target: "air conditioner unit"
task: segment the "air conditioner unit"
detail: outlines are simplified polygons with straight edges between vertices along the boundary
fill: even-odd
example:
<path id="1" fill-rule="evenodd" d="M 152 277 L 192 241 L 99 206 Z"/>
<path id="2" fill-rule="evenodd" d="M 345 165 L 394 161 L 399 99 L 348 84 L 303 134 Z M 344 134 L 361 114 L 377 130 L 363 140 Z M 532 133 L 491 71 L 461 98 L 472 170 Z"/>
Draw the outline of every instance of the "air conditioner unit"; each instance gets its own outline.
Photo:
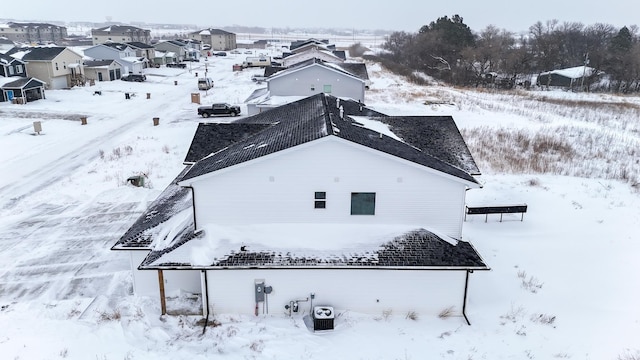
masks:
<path id="1" fill-rule="evenodd" d="M 333 307 L 327 306 L 315 306 L 313 310 L 313 319 L 314 331 L 329 330 L 334 330 L 334 320 L 335 316 Z"/>

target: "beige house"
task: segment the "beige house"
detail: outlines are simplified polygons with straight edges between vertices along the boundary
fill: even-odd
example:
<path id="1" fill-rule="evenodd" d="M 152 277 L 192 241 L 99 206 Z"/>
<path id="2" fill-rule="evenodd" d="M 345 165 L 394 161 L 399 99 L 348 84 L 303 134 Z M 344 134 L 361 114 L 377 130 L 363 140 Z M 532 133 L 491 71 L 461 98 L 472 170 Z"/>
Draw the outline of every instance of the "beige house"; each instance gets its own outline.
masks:
<path id="1" fill-rule="evenodd" d="M 222 30 L 218 29 L 204 29 L 199 31 L 193 32 L 189 34 L 189 38 L 191 39 L 200 41 L 203 45 L 207 44 L 211 47 L 210 50 L 215 51 L 222 51 L 231 50 L 237 48 L 236 39 L 236 34 Z"/>
<path id="2" fill-rule="evenodd" d="M 13 48 L 8 54 L 25 62 L 29 76 L 42 80 L 46 83 L 46 89 L 62 89 L 84 84 L 85 80 L 84 75 L 82 56 L 66 47 L 28 47 L 24 48 Z"/>
<path id="3" fill-rule="evenodd" d="M 108 26 L 91 30 L 93 44 L 95 45 L 110 42 L 122 43 L 137 42 L 147 44 L 151 44 L 151 36 L 150 31 L 132 26 L 116 25 Z"/>

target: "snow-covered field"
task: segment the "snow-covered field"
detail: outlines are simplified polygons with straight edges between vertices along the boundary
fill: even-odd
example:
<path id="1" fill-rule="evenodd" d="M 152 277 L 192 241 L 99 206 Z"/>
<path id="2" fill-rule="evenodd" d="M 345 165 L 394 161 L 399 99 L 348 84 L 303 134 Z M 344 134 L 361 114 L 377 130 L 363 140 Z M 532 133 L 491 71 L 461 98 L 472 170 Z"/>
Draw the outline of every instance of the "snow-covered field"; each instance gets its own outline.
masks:
<path id="1" fill-rule="evenodd" d="M 484 189 L 468 191 L 468 204 L 526 203 L 530 206 L 521 223 L 520 215 L 494 216 L 469 216 L 464 226 L 464 237 L 473 242 L 493 271 L 472 274 L 467 311 L 473 326 L 458 317 L 385 312 L 375 316 L 340 311 L 334 331 L 318 334 L 308 331 L 300 314 L 290 318 L 284 314 L 252 317 L 216 313 L 216 326 L 208 326 L 205 333 L 197 316 L 160 316 L 159 300 L 132 295 L 128 258 L 109 249 L 135 219 L 183 167 L 182 162 L 199 120 L 190 94 L 199 92 L 203 104 L 218 102 L 240 103 L 258 86 L 250 80 L 260 69 L 232 72 L 232 64 L 242 62 L 245 55 L 232 55 L 191 64 L 187 69 L 149 69 L 146 83 L 112 82 L 46 93 L 47 99 L 23 105 L 0 104 L 0 359 L 263 359 L 640 359 L 640 237 L 640 196 L 633 183 L 600 176 L 576 177 L 572 176 L 498 173 L 482 166 L 505 154 L 491 154 L 476 158 L 482 170 Z M 638 98 L 549 92 L 520 96 L 449 88 L 435 85 L 424 87 L 408 84 L 372 63 L 368 65 L 373 84 L 367 95 L 366 104 L 389 115 L 452 115 L 464 132 L 479 128 L 516 130 L 533 134 L 561 123 L 558 132 L 587 127 L 595 140 L 606 139 L 605 150 L 623 154 L 602 163 L 620 162 L 637 167 L 640 137 L 636 118 L 626 112 L 610 116 L 610 121 L 598 121 L 598 106 L 579 112 L 535 100 L 540 97 L 639 105 Z M 196 73 L 202 76 L 206 70 L 216 86 L 206 93 L 197 90 Z M 147 174 L 147 187 L 137 188 L 126 184 L 128 176 Z M 31 123 L 41 120 L 43 131 L 37 136 Z M 593 175 L 603 165 L 595 160 Z M 481 143 L 481 139 L 467 139 L 470 144 Z M 152 118 L 159 117 L 160 124 L 154 127 Z M 82 116 L 86 116 L 88 125 L 80 125 Z M 136 95 L 125 101 L 125 92 Z"/>

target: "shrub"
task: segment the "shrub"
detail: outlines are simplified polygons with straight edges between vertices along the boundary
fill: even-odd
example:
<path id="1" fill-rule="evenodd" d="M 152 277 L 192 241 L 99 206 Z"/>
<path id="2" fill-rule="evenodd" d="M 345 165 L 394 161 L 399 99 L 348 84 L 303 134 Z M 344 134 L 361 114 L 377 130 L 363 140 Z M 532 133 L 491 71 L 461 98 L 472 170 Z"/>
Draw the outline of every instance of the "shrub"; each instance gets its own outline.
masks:
<path id="1" fill-rule="evenodd" d="M 455 307 L 451 306 L 444 309 L 442 309 L 438 315 L 439 318 L 447 318 L 453 315 Z"/>

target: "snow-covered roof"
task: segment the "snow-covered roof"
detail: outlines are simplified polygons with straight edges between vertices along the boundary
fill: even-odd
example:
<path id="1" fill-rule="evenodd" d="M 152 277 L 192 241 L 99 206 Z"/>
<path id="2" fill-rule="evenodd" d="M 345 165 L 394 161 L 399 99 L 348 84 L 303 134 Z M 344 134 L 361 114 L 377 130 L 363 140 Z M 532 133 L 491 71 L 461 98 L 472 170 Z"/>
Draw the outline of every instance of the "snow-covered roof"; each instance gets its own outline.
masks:
<path id="1" fill-rule="evenodd" d="M 573 79 L 577 79 L 581 78 L 585 76 L 587 77 L 592 75 L 596 70 L 593 68 L 586 66 L 579 66 L 577 67 L 567 68 L 540 73 L 541 76 L 546 75 L 555 74 L 563 76 L 569 78 Z"/>

